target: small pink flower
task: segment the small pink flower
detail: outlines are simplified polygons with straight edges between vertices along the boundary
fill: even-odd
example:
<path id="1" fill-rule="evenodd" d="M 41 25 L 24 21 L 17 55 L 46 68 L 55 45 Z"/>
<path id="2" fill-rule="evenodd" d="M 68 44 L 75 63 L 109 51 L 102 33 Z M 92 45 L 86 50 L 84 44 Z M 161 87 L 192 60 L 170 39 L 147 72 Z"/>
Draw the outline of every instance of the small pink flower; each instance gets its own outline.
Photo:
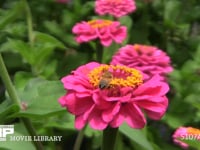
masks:
<path id="1" fill-rule="evenodd" d="M 172 137 L 173 137 L 173 139 L 174 143 L 180 146 L 184 149 L 188 149 L 189 147 L 190 146 L 186 143 L 181 141 L 181 139 L 184 140 L 199 140 L 200 142 L 200 130 L 192 127 L 179 127 L 174 133 Z"/>
<path id="2" fill-rule="evenodd" d="M 101 64 L 95 62 L 91 62 L 78 68 L 69 75 L 62 78 L 61 80 L 67 92 L 65 95 L 59 98 L 59 103 L 64 107 L 66 107 L 69 112 L 75 115 L 75 126 L 77 129 L 81 129 L 88 123 L 93 129 L 102 130 L 109 126 L 116 128 L 120 126 L 125 121 L 130 127 L 139 129 L 144 127 L 146 123 L 144 112 L 151 118 L 157 120 L 161 119 L 165 112 L 168 105 L 168 98 L 164 95 L 168 92 L 169 88 L 167 83 L 160 81 L 160 77 L 156 75 L 146 82 L 143 83 L 142 76 L 141 72 L 135 69 L 124 66 L 116 65 L 118 66 Z"/>
<path id="3" fill-rule="evenodd" d="M 143 72 L 145 80 L 151 78 L 153 75 L 158 74 L 164 77 L 166 74 L 172 72 L 173 69 L 171 65 L 170 64 L 170 57 L 163 51 L 157 48 L 158 47 L 143 45 L 136 44 L 134 45 L 127 45 L 119 49 L 119 51 L 114 55 L 112 59 L 111 64 L 116 65 L 118 64 L 127 66 L 133 68 L 135 68 Z"/>
<path id="4" fill-rule="evenodd" d="M 126 38 L 127 32 L 126 33 L 127 29 L 125 26 L 120 26 L 120 22 L 116 21 L 104 20 L 94 20 L 86 22 L 84 21 L 75 25 L 72 30 L 73 33 L 76 34 L 76 41 L 79 43 L 88 42 L 91 40 L 93 40 L 99 38 L 102 45 L 107 46 L 111 45 L 111 44 L 113 40 L 117 43 L 122 43 L 125 38 Z"/>
<path id="5" fill-rule="evenodd" d="M 135 11 L 136 9 L 135 1 L 133 0 L 96 0 L 95 6 L 95 10 L 97 14 L 102 15 L 109 14 L 114 16 L 118 18 L 119 17 L 123 16 Z"/>
<path id="6" fill-rule="evenodd" d="M 187 149 L 189 146 L 189 145 L 177 139 L 179 138 L 183 138 L 181 137 L 187 133 L 187 128 L 185 127 L 179 127 L 174 133 L 172 137 L 173 137 L 174 144 L 175 142 L 178 146 L 179 144 L 183 149 Z"/>

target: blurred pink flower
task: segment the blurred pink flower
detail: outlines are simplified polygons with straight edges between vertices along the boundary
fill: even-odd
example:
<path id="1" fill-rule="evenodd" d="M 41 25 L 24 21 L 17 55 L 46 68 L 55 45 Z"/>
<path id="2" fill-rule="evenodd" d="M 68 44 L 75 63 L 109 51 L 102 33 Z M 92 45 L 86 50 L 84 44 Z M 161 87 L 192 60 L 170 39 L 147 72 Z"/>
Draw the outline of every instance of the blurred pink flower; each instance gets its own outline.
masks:
<path id="1" fill-rule="evenodd" d="M 200 142 L 200 130 L 192 127 L 179 127 L 174 133 L 172 137 L 173 137 L 173 139 L 174 143 L 180 146 L 184 149 L 188 149 L 189 145 L 187 143 L 180 141 L 183 140 L 199 140 Z"/>
<path id="2" fill-rule="evenodd" d="M 124 26 L 120 26 L 120 22 L 116 21 L 104 20 L 94 20 L 86 22 L 84 21 L 75 25 L 72 30 L 73 33 L 76 34 L 76 41 L 79 43 L 86 42 L 90 42 L 88 41 L 93 40 L 99 38 L 102 45 L 107 46 L 111 45 L 111 44 L 113 40 L 117 43 L 122 43 L 125 38 L 126 38 L 127 32 L 126 33 L 127 28 Z"/>
<path id="3" fill-rule="evenodd" d="M 109 14 L 114 16 L 118 18 L 119 17 L 126 15 L 136 10 L 136 8 L 135 1 L 133 0 L 96 0 L 95 5 L 95 10 L 97 14 L 102 15 Z"/>
<path id="4" fill-rule="evenodd" d="M 172 66 L 170 64 L 170 57 L 163 51 L 156 47 L 152 46 L 142 45 L 136 44 L 134 45 L 127 45 L 119 49 L 119 51 L 114 55 L 112 59 L 111 64 L 116 65 L 118 64 L 127 66 L 133 68 L 135 68 L 143 72 L 145 80 L 146 80 L 152 77 L 153 75 L 158 74 L 162 76 L 164 79 L 164 76 L 168 73 L 172 72 L 173 70 Z"/>
<path id="5" fill-rule="evenodd" d="M 174 133 L 172 137 L 173 137 L 174 144 L 175 142 L 176 144 L 181 146 L 183 149 L 187 149 L 189 146 L 189 145 L 179 140 L 178 139 L 178 138 L 182 138 L 183 135 L 187 134 L 187 128 L 185 127 L 179 127 Z"/>
<path id="6" fill-rule="evenodd" d="M 156 75 L 146 82 L 143 83 L 142 78 L 142 74 L 138 70 L 124 66 L 119 66 L 100 64 L 95 62 L 91 62 L 78 68 L 69 75 L 62 78 L 61 80 L 66 90 L 67 91 L 65 95 L 59 98 L 59 103 L 64 107 L 66 107 L 69 112 L 75 115 L 75 126 L 77 129 L 81 129 L 88 123 L 93 129 L 102 130 L 109 126 L 115 128 L 120 126 L 125 121 L 130 127 L 135 128 L 143 128 L 146 123 L 144 112 L 151 118 L 157 120 L 161 119 L 165 112 L 168 105 L 168 98 L 164 95 L 168 92 L 169 88 L 167 83 L 160 81 L 160 77 Z M 113 76 L 109 78 L 104 76 L 107 72 Z"/>

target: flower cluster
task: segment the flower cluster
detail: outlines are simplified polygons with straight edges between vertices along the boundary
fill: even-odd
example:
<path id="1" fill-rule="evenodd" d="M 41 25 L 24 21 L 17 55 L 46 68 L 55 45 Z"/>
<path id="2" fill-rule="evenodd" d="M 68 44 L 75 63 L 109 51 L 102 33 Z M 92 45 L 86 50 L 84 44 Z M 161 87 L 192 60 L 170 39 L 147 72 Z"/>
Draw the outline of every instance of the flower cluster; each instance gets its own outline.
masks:
<path id="1" fill-rule="evenodd" d="M 135 68 L 143 72 L 145 80 L 148 79 L 150 79 L 153 75 L 158 74 L 163 77 L 168 73 L 170 73 L 173 69 L 171 65 L 170 64 L 170 57 L 163 51 L 156 47 L 152 46 L 143 45 L 137 44 L 133 44 L 135 45 L 127 45 L 119 49 L 112 59 L 111 64 L 115 65 L 118 64 L 127 66 L 133 68 Z"/>
<path id="2" fill-rule="evenodd" d="M 59 103 L 71 113 L 75 115 L 75 127 L 78 129 L 82 129 L 87 123 L 94 129 L 103 130 L 109 126 L 113 128 L 117 128 L 125 121 L 130 127 L 139 129 L 144 127 L 146 123 L 145 115 L 154 120 L 161 119 L 165 112 L 168 106 L 168 101 L 166 94 L 169 89 L 167 82 L 163 79 L 165 75 L 174 69 L 170 66 L 170 58 L 161 50 L 155 47 L 136 44 L 134 45 L 127 45 L 123 47 L 114 55 L 110 65 L 102 64 L 96 62 L 92 62 L 79 67 L 69 75 L 62 78 L 61 80 L 67 92 L 65 95 L 59 98 Z M 110 46 L 113 41 L 121 44 L 127 35 L 127 30 L 126 26 L 122 26 L 120 22 L 116 21 L 97 19 L 98 20 L 84 21 L 78 23 L 73 27 L 72 32 L 76 35 L 75 40 L 79 43 L 87 42 L 98 39 L 103 46 Z M 100 15 L 110 14 L 117 18 L 128 14 L 136 10 L 135 2 L 132 0 L 96 0 L 95 7 L 95 11 Z"/>
<path id="3" fill-rule="evenodd" d="M 187 149 L 189 146 L 188 144 L 181 141 L 182 140 L 199 140 L 200 142 L 200 129 L 198 129 L 191 127 L 179 127 L 174 133 L 172 137 L 173 137 L 173 140 L 175 144 L 180 145 L 183 149 Z"/>
<path id="4" fill-rule="evenodd" d="M 96 0 L 95 6 L 95 10 L 97 14 L 102 15 L 109 14 L 118 18 L 128 14 L 135 11 L 136 9 L 135 1 L 133 0 Z"/>
<path id="5" fill-rule="evenodd" d="M 127 28 L 125 26 L 121 26 L 120 24 L 121 23 L 117 21 L 103 20 L 92 20 L 87 22 L 85 21 L 84 21 L 75 25 L 72 30 L 75 35 L 76 33 L 76 41 L 79 43 L 88 42 L 95 39 L 99 38 L 102 45 L 107 46 L 111 45 L 112 41 L 114 41 L 117 43 L 122 43 L 123 41 L 126 37 L 127 32 Z"/>
<path id="6" fill-rule="evenodd" d="M 164 114 L 168 105 L 168 100 L 165 95 L 169 89 L 168 84 L 162 81 L 160 81 L 158 76 L 155 76 L 146 82 L 143 82 L 143 78 L 141 72 L 135 69 L 124 66 L 116 65 L 110 65 L 100 64 L 95 62 L 91 62 L 78 68 L 69 75 L 62 78 L 62 82 L 67 93 L 59 99 L 59 103 L 64 107 L 66 107 L 69 112 L 75 115 L 75 126 L 77 129 L 81 129 L 88 123 L 94 129 L 102 130 L 109 126 L 115 128 L 120 126 L 125 121 L 130 127 L 135 128 L 143 128 L 146 123 L 144 112 L 151 118 L 157 120 L 161 118 Z M 113 76 L 102 78 L 106 72 L 109 72 Z M 100 86 L 101 83 L 106 86 Z"/>

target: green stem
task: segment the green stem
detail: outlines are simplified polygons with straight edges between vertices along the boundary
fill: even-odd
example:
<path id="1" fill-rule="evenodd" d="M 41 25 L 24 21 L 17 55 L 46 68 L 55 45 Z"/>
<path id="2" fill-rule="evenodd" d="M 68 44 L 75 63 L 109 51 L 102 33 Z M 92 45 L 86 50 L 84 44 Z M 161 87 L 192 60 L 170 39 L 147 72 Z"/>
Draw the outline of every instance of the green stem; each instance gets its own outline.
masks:
<path id="1" fill-rule="evenodd" d="M 100 63 L 102 63 L 103 53 L 103 47 L 98 41 L 97 43 L 96 49 L 97 61 Z"/>
<path id="2" fill-rule="evenodd" d="M 73 150 L 80 150 L 81 145 L 84 135 L 84 131 L 85 133 L 86 125 L 80 132 L 79 130 L 78 136 L 77 136 Z"/>
<path id="3" fill-rule="evenodd" d="M 26 118 L 21 118 L 21 119 L 25 126 L 28 132 L 32 137 L 37 136 L 37 134 L 34 127 L 33 126 L 30 120 Z M 44 150 L 43 146 L 41 142 L 42 141 L 33 141 L 33 143 L 35 146 L 37 150 Z"/>
<path id="4" fill-rule="evenodd" d="M 14 89 L 13 85 L 11 81 L 5 65 L 1 54 L 0 52 L 0 73 L 2 80 L 4 83 L 10 97 L 14 104 L 18 104 L 16 105 L 20 106 L 20 102 L 16 92 Z"/>
<path id="5" fill-rule="evenodd" d="M 103 137 L 101 150 L 115 150 L 115 146 L 118 130 L 118 128 L 111 128 L 110 127 L 106 128 L 103 132 Z"/>
<path id="6" fill-rule="evenodd" d="M 0 75 L 5 86 L 7 90 L 10 97 L 14 104 L 16 104 L 21 108 L 20 100 L 14 87 L 12 83 L 7 70 L 2 57 L 1 52 L 0 54 Z M 21 119 L 30 135 L 33 136 L 37 136 L 36 132 L 30 120 L 26 118 L 21 118 Z M 38 150 L 43 150 L 43 147 L 40 141 L 33 141 L 34 144 L 37 149 Z"/>
<path id="7" fill-rule="evenodd" d="M 26 0 L 23 0 L 25 6 L 25 10 L 27 21 L 28 31 L 28 35 L 29 41 L 31 46 L 33 46 L 34 42 L 34 35 L 32 23 L 32 17 L 30 8 Z"/>

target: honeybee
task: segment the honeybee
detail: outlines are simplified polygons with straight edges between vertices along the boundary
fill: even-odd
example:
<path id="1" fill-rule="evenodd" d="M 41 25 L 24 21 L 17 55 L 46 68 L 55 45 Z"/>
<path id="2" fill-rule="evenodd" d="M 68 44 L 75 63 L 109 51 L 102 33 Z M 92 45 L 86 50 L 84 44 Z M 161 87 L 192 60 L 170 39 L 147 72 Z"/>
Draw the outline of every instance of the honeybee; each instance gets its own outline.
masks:
<path id="1" fill-rule="evenodd" d="M 111 87 L 110 82 L 112 81 L 113 77 L 112 73 L 108 71 L 105 71 L 102 75 L 99 82 L 99 88 L 101 89 L 110 88 Z"/>

